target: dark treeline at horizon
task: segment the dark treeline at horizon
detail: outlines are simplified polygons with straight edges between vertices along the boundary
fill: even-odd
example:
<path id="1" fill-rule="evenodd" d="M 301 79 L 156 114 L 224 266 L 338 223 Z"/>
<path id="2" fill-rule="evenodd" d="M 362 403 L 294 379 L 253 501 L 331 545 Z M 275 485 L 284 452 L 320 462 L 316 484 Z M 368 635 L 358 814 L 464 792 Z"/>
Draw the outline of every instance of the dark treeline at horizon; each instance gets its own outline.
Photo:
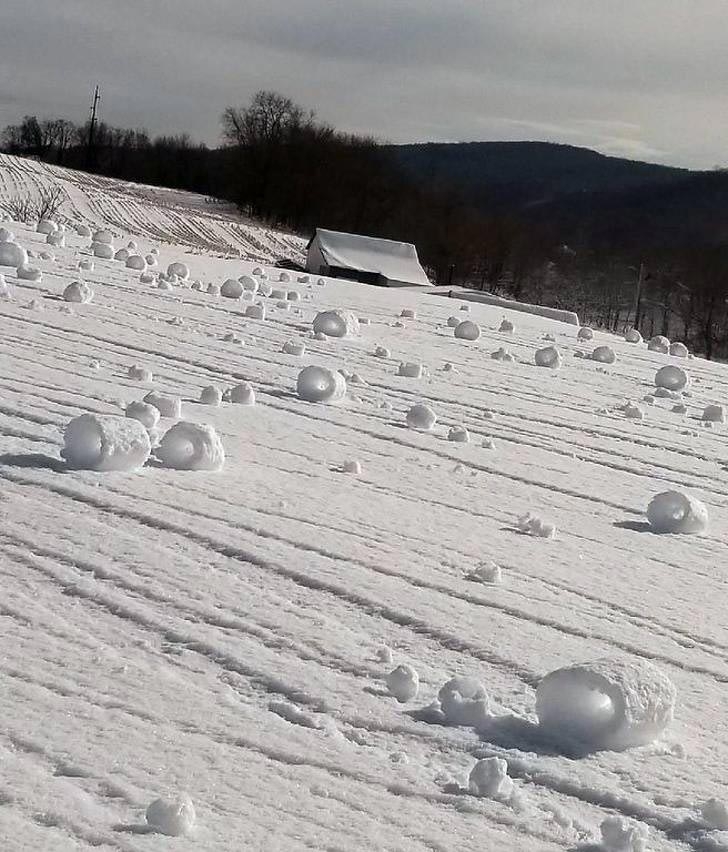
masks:
<path id="1" fill-rule="evenodd" d="M 634 323 L 646 334 L 665 333 L 714 358 L 728 354 L 728 247 L 714 243 L 702 247 L 691 238 L 685 246 L 673 236 L 660 240 L 644 223 L 644 213 L 626 228 L 623 208 L 590 230 L 568 223 L 568 214 L 530 216 L 488 205 L 487 194 L 479 203 L 441 180 L 434 184 L 406 173 L 387 149 L 371 137 L 342 133 L 278 92 L 259 91 L 247 106 L 226 108 L 222 116 L 222 144 L 217 149 L 193 142 L 187 134 L 151 137 L 147 130 L 116 128 L 101 122 L 94 127 L 93 146 L 89 146 L 90 124 L 78 125 L 64 119 L 29 116 L 1 131 L 0 146 L 4 152 L 135 182 L 188 190 L 235 203 L 242 212 L 265 223 L 311 236 L 316 226 L 413 242 L 434 283 L 463 284 L 520 299 L 578 311 L 583 321 L 618 331 Z M 645 269 L 642 304 L 635 317 L 633 298 L 639 265 Z"/>

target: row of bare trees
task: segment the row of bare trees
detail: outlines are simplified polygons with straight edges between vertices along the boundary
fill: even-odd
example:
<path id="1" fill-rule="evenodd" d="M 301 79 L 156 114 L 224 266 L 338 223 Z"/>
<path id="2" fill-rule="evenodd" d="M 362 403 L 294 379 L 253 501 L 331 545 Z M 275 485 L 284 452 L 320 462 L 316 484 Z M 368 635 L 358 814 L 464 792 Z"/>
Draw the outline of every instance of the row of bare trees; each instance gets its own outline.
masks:
<path id="1" fill-rule="evenodd" d="M 585 322 L 618 331 L 635 324 L 646 334 L 663 333 L 684 341 L 709 357 L 728 356 L 728 275 L 728 246 L 680 245 L 679 240 L 641 246 L 637 235 L 628 242 L 600 242 L 589 236 L 565 235 L 558 223 L 471 208 L 453 189 L 429 186 L 405 176 L 385 149 L 373 138 L 342 133 L 279 92 L 259 91 L 247 105 L 226 108 L 222 116 L 222 147 L 213 149 L 195 143 L 186 135 L 151 137 L 147 131 L 96 125 L 92 168 L 100 173 L 135 181 L 187 189 L 235 202 L 246 214 L 309 236 L 317 226 L 414 242 L 433 280 L 442 284 L 462 284 L 532 302 L 576 310 Z M 41 119 L 28 115 L 20 124 L 4 128 L 0 141 L 5 151 L 82 169 L 89 163 L 89 127 L 60 119 Z M 634 302 L 638 278 L 641 282 L 639 305 Z"/>

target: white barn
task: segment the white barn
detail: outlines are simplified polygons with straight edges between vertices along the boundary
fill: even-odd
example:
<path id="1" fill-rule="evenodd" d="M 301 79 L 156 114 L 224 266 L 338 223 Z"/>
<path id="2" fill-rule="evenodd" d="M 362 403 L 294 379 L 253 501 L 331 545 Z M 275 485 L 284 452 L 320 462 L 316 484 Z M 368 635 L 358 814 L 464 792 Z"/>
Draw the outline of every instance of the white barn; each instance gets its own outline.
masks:
<path id="1" fill-rule="evenodd" d="M 315 274 L 348 279 L 381 286 L 432 286 L 419 261 L 416 249 L 413 244 L 316 228 L 316 233 L 307 246 L 306 269 Z"/>

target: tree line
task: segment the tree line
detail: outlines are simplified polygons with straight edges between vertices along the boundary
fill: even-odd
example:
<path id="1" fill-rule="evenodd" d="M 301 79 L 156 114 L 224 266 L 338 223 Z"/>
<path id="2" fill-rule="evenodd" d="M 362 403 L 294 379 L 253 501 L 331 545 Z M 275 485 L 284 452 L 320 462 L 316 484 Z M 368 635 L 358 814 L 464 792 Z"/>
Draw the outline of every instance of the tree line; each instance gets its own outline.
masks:
<path id="1" fill-rule="evenodd" d="M 477 208 L 452 187 L 429 184 L 405 174 L 388 151 L 371 137 L 341 132 L 287 97 L 276 92 L 259 91 L 247 105 L 226 107 L 221 117 L 221 146 L 214 148 L 193 142 L 187 134 L 152 137 L 145 129 L 125 129 L 97 123 L 90 146 L 90 124 L 77 125 L 65 119 L 29 116 L 1 131 L 0 144 L 2 151 L 132 181 L 189 190 L 235 203 L 244 214 L 309 237 L 317 226 L 413 242 L 432 280 L 440 284 L 465 285 L 527 301 L 576 310 L 584 322 L 618 331 L 635 324 L 645 335 L 664 333 L 713 358 L 728 355 L 727 246 L 675 239 L 640 242 L 640 227 L 617 237 L 609 226 L 599 231 L 564 225 L 559 218 L 535 218 L 479 203 Z"/>

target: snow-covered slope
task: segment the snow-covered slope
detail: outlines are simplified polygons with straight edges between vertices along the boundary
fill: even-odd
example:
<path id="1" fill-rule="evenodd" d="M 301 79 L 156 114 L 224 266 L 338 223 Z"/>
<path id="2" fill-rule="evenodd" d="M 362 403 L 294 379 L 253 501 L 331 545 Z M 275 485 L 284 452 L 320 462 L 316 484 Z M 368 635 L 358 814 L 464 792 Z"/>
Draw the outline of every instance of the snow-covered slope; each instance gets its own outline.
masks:
<path id="1" fill-rule="evenodd" d="M 26 248 L 55 256 L 30 259 L 44 273 L 37 283 L 2 269 L 15 295 L 0 302 L 0 831 L 3 850 L 454 850 L 640 849 L 675 850 L 728 849 L 728 833 L 711 828 L 698 809 L 710 797 L 724 798 L 728 753 L 725 543 L 728 531 L 725 426 L 698 423 L 705 405 L 726 402 L 726 367 L 663 355 L 600 333 L 582 343 L 574 327 L 523 314 L 508 314 L 516 330 L 500 333 L 503 310 L 421 294 L 332 281 L 282 281 L 274 268 L 258 281 L 301 298 L 264 297 L 266 320 L 245 317 L 250 301 L 224 299 L 178 282 L 163 290 L 119 261 L 94 259 L 93 271 L 78 271 L 90 241 L 67 230 L 66 247 L 52 248 L 30 227 L 6 224 Z M 64 426 L 79 414 L 116 415 L 152 390 L 182 397 L 182 419 L 213 425 L 227 456 L 221 471 L 172 470 L 151 462 L 137 472 L 72 470 L 61 458 Z M 133 237 L 143 255 L 158 247 L 160 268 L 181 260 L 204 285 L 253 273 L 255 262 L 219 258 L 239 227 L 217 217 L 171 208 L 93 178 L 63 176 L 79 219 L 112 227 L 117 249 Z M 537 725 L 536 688 L 546 672 L 602 658 L 625 662 L 587 670 L 587 678 L 627 672 L 609 710 L 619 722 L 672 700 L 651 662 L 676 688 L 675 720 L 654 742 L 620 751 L 582 747 Z M 711 525 L 703 535 L 652 535 L 642 514 L 656 492 L 681 489 L 706 503 Z M 296 394 L 298 372 L 312 364 L 347 372 L 347 397 L 334 406 L 303 401 Z M 189 837 L 167 837 L 145 821 L 145 809 L 155 798 L 191 797 L 198 821 Z M 685 414 L 673 412 L 674 398 L 641 399 L 654 389 L 654 372 L 667 363 L 681 364 L 692 376 Z M 365 320 L 359 336 L 316 339 L 308 334 L 315 314 L 345 308 Z M 606 712 L 600 693 L 579 692 L 579 671 L 565 677 L 563 717 Z M 4 158 L 0 163 L 2 196 L 53 170 Z M 213 384 L 223 389 L 250 381 L 258 403 L 201 405 L 201 390 Z M 431 432 L 407 428 L 407 411 L 421 401 L 439 418 Z M 447 321 L 452 312 L 481 326 L 478 340 L 457 339 Z M 535 367 L 534 351 L 554 344 L 564 356 L 560 370 Z M 64 288 L 81 277 L 95 291 L 89 303 L 64 302 Z M 250 227 L 268 260 L 290 238 Z M 610 344 L 618 359 L 611 365 L 575 356 Z M 628 418 L 619 407 L 629 398 L 643 406 L 644 419 Z M 214 249 L 181 237 L 187 228 L 203 229 Z M 453 684 L 437 696 L 453 675 L 474 677 L 483 690 Z M 505 757 L 511 788 L 500 764 L 482 764 L 467 783 L 478 758 Z M 599 825 L 614 816 L 633 822 L 633 830 L 607 822 L 602 844 Z M 281 352 L 289 340 L 306 344 L 303 356 Z M 503 346 L 516 360 L 489 357 Z M 172 826 L 187 827 L 187 805 Z"/>
<path id="2" fill-rule="evenodd" d="M 193 251 L 205 251 L 220 255 L 236 255 L 245 259 L 262 261 L 281 256 L 303 259 L 305 241 L 298 237 L 264 228 L 237 216 L 231 206 L 188 192 L 136 184 L 49 165 L 42 162 L 0 154 L 0 213 L 9 199 L 26 195 L 37 196 L 40 190 L 49 187 L 60 187 L 63 195 L 60 221 L 79 222 L 98 227 L 110 227 L 126 233 L 180 246 Z"/>

